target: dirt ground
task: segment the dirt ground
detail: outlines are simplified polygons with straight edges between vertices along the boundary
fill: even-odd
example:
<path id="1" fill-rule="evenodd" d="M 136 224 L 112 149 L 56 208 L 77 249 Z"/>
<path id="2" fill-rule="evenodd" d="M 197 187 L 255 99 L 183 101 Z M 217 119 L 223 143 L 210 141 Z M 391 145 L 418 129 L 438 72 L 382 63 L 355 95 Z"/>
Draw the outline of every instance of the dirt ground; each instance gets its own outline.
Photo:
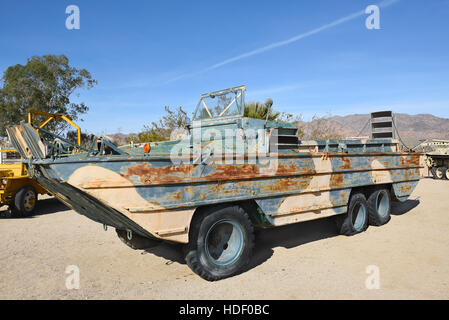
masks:
<path id="1" fill-rule="evenodd" d="M 333 221 L 329 218 L 263 231 L 258 236 L 253 260 L 249 270 L 235 277 L 212 283 L 206 281 L 193 274 L 184 262 L 179 247 L 164 243 L 147 250 L 133 250 L 122 244 L 111 227 L 105 233 L 102 226 L 72 211 L 54 199 L 48 198 L 41 201 L 37 215 L 31 218 L 15 219 L 4 217 L 0 219 L 0 232 L 2 239 L 0 246 L 0 299 L 285 299 L 449 299 L 449 181 L 439 181 L 423 179 L 409 200 L 402 204 L 394 204 L 392 220 L 383 227 L 369 227 L 365 233 L 350 237 L 337 235 Z M 73 265 L 78 266 L 80 274 L 80 286 L 78 290 L 66 288 L 66 267 Z M 379 289 L 367 289 L 366 282 L 378 273 L 372 271 L 378 270 Z M 5 214 L 5 206 L 0 211 Z"/>

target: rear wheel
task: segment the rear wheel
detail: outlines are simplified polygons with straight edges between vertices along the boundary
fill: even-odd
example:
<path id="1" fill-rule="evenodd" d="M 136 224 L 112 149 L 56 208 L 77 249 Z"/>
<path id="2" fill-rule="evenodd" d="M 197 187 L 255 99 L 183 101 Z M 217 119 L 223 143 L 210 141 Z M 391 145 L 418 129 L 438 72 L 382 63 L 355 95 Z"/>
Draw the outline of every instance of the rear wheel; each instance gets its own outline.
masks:
<path id="1" fill-rule="evenodd" d="M 14 202 L 11 206 L 11 213 L 13 217 L 27 217 L 32 215 L 36 206 L 37 198 L 37 194 L 35 189 L 31 186 L 25 186 L 20 189 L 16 194 L 14 198 Z"/>
<path id="2" fill-rule="evenodd" d="M 439 179 L 445 179 L 445 173 L 447 169 L 446 167 L 438 167 L 435 172 L 436 173 L 436 177 Z"/>
<path id="3" fill-rule="evenodd" d="M 368 224 L 367 201 L 365 197 L 362 193 L 357 193 L 352 195 L 349 203 L 348 210 L 347 214 L 341 215 L 336 217 L 337 224 L 340 234 L 351 236 L 358 233 L 365 231 L 367 228 Z"/>
<path id="4" fill-rule="evenodd" d="M 368 209 L 368 216 L 370 225 L 379 226 L 386 224 L 390 220 L 391 202 L 390 192 L 386 189 L 377 190 L 370 195 L 367 201 Z"/>
<path id="5" fill-rule="evenodd" d="M 445 177 L 448 181 L 449 180 L 449 168 L 445 170 Z"/>
<path id="6" fill-rule="evenodd" d="M 214 281 L 228 277 L 237 274 L 249 262 L 254 244 L 254 236 L 252 223 L 244 210 L 238 206 L 231 207 L 221 207 L 214 209 L 201 212 L 194 216 L 189 234 L 189 243 L 185 248 L 185 259 L 187 264 L 193 271 L 204 279 L 210 281 Z"/>

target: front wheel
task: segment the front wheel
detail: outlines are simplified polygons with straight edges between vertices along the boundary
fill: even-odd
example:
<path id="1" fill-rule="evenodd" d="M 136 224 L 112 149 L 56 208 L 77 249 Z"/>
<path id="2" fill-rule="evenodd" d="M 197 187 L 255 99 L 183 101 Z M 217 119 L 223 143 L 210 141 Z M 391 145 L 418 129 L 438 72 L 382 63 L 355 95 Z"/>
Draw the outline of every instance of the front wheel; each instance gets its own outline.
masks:
<path id="1" fill-rule="evenodd" d="M 35 189 L 31 186 L 25 186 L 20 189 L 16 194 L 14 198 L 14 202 L 11 207 L 11 213 L 13 217 L 26 217 L 31 216 L 34 211 L 36 205 L 37 199 L 37 194 Z"/>
<path id="2" fill-rule="evenodd" d="M 210 281 L 216 281 L 236 274 L 244 268 L 249 262 L 254 244 L 254 232 L 252 224 L 246 212 L 240 206 L 232 206 L 203 211 L 194 216 L 189 234 L 190 239 L 189 243 L 185 248 L 185 260 L 188 265 L 193 271 L 204 279 Z"/>

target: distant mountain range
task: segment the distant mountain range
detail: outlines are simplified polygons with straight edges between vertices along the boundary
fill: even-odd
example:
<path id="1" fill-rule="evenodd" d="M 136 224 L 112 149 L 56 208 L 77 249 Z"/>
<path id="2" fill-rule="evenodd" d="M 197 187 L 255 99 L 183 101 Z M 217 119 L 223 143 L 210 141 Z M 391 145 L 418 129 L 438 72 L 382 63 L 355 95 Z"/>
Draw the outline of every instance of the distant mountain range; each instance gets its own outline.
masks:
<path id="1" fill-rule="evenodd" d="M 420 140 L 431 139 L 449 139 L 449 119 L 437 117 L 430 114 L 422 114 L 412 115 L 401 113 L 394 113 L 395 122 L 399 135 L 407 146 L 412 147 L 419 144 Z M 329 120 L 340 134 L 347 137 L 360 135 L 365 136 L 369 136 L 370 132 L 370 126 L 368 125 L 364 128 L 370 118 L 370 114 L 353 114 L 355 115 L 341 116 L 333 116 L 327 119 Z"/>

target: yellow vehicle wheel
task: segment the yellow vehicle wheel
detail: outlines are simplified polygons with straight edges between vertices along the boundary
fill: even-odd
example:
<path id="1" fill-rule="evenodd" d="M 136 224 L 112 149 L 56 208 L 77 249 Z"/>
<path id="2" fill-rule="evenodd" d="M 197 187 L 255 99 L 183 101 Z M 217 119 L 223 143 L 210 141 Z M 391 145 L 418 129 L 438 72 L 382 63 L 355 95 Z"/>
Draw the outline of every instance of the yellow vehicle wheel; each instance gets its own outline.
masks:
<path id="1" fill-rule="evenodd" d="M 30 216 L 33 212 L 36 206 L 37 198 L 37 194 L 35 189 L 31 186 L 25 186 L 18 191 L 15 196 L 14 203 L 11 208 L 11 212 L 14 217 L 25 217 Z"/>

